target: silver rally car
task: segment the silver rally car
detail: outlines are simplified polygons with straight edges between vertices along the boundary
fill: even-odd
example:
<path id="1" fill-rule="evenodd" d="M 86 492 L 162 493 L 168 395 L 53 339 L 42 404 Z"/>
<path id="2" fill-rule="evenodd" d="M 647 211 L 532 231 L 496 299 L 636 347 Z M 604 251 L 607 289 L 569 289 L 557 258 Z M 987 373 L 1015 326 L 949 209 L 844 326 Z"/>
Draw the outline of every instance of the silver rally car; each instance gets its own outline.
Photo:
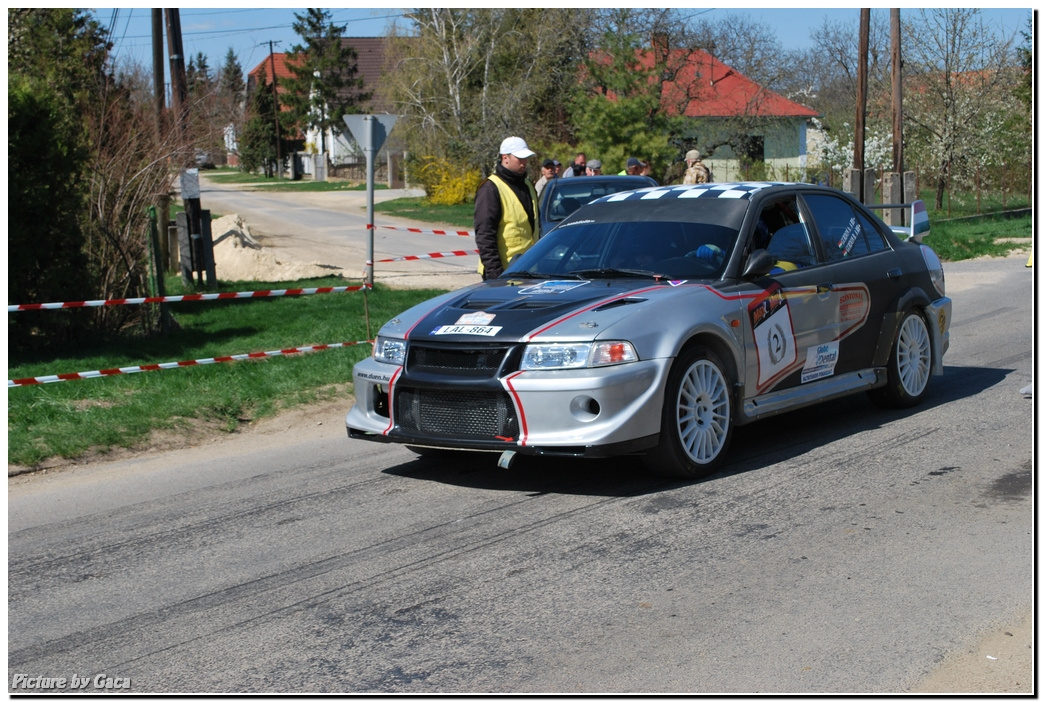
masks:
<path id="1" fill-rule="evenodd" d="M 906 242 L 870 211 L 840 191 L 807 184 L 748 182 L 647 188 L 602 197 L 577 211 L 510 266 L 502 277 L 431 299 L 395 317 L 380 330 L 370 358 L 357 363 L 353 372 L 356 402 L 346 418 L 349 437 L 408 445 L 421 454 L 446 448 L 501 452 L 500 466 L 520 454 L 596 457 L 634 453 L 655 473 L 686 478 L 704 476 L 722 464 L 735 426 L 862 390 L 882 406 L 910 407 L 921 401 L 932 376 L 942 375 L 942 358 L 948 348 L 952 309 L 939 257 L 920 241 L 929 231 L 924 207 L 916 203 Z"/>

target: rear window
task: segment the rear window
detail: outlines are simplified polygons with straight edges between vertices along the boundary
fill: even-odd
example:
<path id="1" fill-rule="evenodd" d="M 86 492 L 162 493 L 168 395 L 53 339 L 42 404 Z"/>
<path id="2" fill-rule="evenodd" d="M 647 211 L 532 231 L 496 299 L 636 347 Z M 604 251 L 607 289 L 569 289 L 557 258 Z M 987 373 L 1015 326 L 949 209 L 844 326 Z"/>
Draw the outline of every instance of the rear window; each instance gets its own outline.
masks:
<path id="1" fill-rule="evenodd" d="M 582 177 L 567 179 L 567 183 L 560 183 L 551 191 L 547 209 L 547 218 L 551 221 L 558 221 L 562 220 L 587 203 L 595 199 L 603 196 L 644 187 L 651 187 L 651 183 L 642 181 L 632 182 L 619 181 L 594 183 Z"/>

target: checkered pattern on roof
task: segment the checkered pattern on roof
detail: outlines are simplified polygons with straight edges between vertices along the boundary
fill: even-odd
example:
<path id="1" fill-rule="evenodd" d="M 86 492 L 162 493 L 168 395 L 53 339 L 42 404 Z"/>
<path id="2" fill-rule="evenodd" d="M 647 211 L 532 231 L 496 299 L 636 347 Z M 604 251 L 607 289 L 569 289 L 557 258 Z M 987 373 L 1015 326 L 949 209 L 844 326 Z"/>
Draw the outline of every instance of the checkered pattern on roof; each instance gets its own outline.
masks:
<path id="1" fill-rule="evenodd" d="M 743 182 L 739 183 L 715 183 L 695 185 L 677 185 L 631 191 L 625 191 L 601 198 L 598 202 L 611 202 L 641 200 L 702 198 L 723 198 L 746 199 L 762 189 L 789 184 L 778 182 Z"/>

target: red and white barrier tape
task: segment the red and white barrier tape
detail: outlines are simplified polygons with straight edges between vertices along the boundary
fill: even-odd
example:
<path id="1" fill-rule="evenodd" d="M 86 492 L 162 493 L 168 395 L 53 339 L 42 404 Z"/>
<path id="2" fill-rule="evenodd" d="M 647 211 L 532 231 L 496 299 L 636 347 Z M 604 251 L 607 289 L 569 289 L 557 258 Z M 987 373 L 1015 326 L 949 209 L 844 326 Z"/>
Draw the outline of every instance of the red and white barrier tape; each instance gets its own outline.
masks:
<path id="1" fill-rule="evenodd" d="M 36 310 L 48 310 L 70 308 L 97 307 L 139 304 L 149 304 L 169 302 L 204 301 L 291 296 L 357 291 L 368 288 L 367 283 L 363 285 L 290 289 L 268 290 L 238 292 L 204 293 L 170 296 L 67 302 L 8 305 L 8 312 Z"/>
<path id="2" fill-rule="evenodd" d="M 355 341 L 299 347 L 270 351 L 250 353 L 202 359 L 142 365 L 111 369 L 90 371 L 8 380 L 8 387 L 45 384 L 70 380 L 83 379 L 142 372 L 212 364 L 216 363 L 265 358 L 276 356 L 296 354 L 373 343 L 370 341 Z"/>
<path id="3" fill-rule="evenodd" d="M 473 232 L 467 231 L 425 230 L 427 229 L 397 227 L 382 225 L 370 225 L 366 224 L 366 229 L 388 229 L 398 231 L 405 231 L 413 233 L 426 233 L 440 235 L 445 235 L 466 236 L 471 237 L 475 236 Z"/>
<path id="4" fill-rule="evenodd" d="M 413 255 L 384 259 L 379 259 L 375 262 L 382 263 L 417 260 L 424 259 L 429 259 L 446 258 L 479 254 L 479 250 L 459 250 L 461 251 L 437 252 L 419 255 Z M 371 265 L 371 262 L 367 262 L 367 265 Z"/>

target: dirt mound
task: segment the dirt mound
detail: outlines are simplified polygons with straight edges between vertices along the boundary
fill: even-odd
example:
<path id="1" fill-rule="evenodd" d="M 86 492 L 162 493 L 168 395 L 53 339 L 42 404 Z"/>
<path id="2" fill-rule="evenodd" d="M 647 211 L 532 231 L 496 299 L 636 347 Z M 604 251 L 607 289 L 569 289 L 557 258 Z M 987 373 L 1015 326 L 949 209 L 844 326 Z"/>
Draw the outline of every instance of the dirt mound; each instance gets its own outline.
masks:
<path id="1" fill-rule="evenodd" d="M 216 273 L 219 280 L 277 282 L 331 276 L 345 277 L 344 269 L 317 262 L 301 262 L 282 254 L 278 256 L 261 246 L 253 236 L 248 226 L 238 214 L 229 214 L 213 221 L 211 225 Z"/>

